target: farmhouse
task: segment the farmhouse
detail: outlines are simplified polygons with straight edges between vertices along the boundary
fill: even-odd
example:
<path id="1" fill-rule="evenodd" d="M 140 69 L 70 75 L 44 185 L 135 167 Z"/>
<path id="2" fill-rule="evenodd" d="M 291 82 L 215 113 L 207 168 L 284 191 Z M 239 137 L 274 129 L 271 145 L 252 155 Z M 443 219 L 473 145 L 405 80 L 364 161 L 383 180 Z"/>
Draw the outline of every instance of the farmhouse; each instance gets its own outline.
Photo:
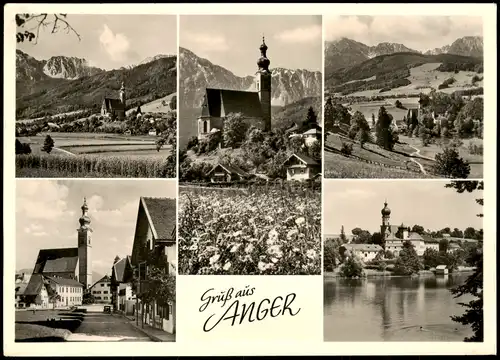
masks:
<path id="1" fill-rule="evenodd" d="M 114 308 L 130 315 L 135 313 L 135 295 L 132 290 L 133 270 L 129 256 L 122 259 L 116 258 L 112 267 L 111 284 L 111 289 Z"/>
<path id="2" fill-rule="evenodd" d="M 23 296 L 26 304 L 36 308 L 48 308 L 50 303 L 52 303 L 54 308 L 81 305 L 83 298 L 83 285 L 74 279 L 55 276 L 48 276 L 41 274 L 33 274 L 24 292 Z"/>
<path id="3" fill-rule="evenodd" d="M 111 281 L 109 276 L 105 274 L 105 276 L 95 283 L 92 286 L 90 290 L 94 298 L 96 303 L 104 303 L 106 304 L 111 303 L 111 288 L 110 290 Z"/>
<path id="4" fill-rule="evenodd" d="M 241 180 L 245 179 L 248 175 L 246 172 L 239 168 L 234 166 L 223 165 L 219 163 L 208 173 L 211 182 L 228 182 Z"/>
<path id="5" fill-rule="evenodd" d="M 119 91 L 119 99 L 113 98 L 104 97 L 101 107 L 101 115 L 111 118 L 115 118 L 120 121 L 124 120 L 125 116 L 126 102 L 125 87 L 122 81 L 121 87 Z"/>
<path id="6" fill-rule="evenodd" d="M 149 286 L 148 274 L 151 270 L 153 265 L 164 267 L 168 273 L 175 274 L 176 270 L 176 199 L 140 197 L 140 199 L 131 259 L 131 265 L 138 269 L 139 281 L 137 295 L 142 294 Z M 136 296 L 136 311 L 140 313 L 142 319 L 151 326 L 173 334 L 176 328 L 175 321 L 175 299 L 166 300 L 164 304 L 159 304 L 155 301 L 147 302 L 140 302 Z"/>
<path id="7" fill-rule="evenodd" d="M 304 132 L 302 135 L 304 137 L 306 146 L 310 146 L 313 143 L 317 141 L 321 141 L 322 135 L 321 129 L 313 128 Z"/>
<path id="8" fill-rule="evenodd" d="M 353 254 L 357 256 L 361 261 L 366 262 L 373 260 L 379 252 L 383 251 L 383 249 L 380 245 L 370 244 L 344 244 L 342 246 L 348 254 Z"/>
<path id="9" fill-rule="evenodd" d="M 214 128 L 221 130 L 226 116 L 232 113 L 234 114 L 239 113 L 248 121 L 260 127 L 263 125 L 265 130 L 270 130 L 271 126 L 271 71 L 269 70 L 270 60 L 267 58 L 266 53 L 268 48 L 263 37 L 263 42 L 260 47 L 261 57 L 257 60 L 258 69 L 255 75 L 254 84 L 255 91 L 240 91 L 225 89 L 206 88 L 202 104 L 201 113 L 198 119 L 198 139 L 200 140 L 207 137 Z"/>
<path id="10" fill-rule="evenodd" d="M 91 239 L 92 229 L 90 226 L 91 221 L 88 215 L 88 207 L 85 198 L 81 209 L 83 214 L 79 219 L 80 226 L 77 231 L 78 235 L 78 247 L 70 248 L 40 249 L 32 274 L 25 292 L 29 300 L 36 300 L 40 302 L 43 297 L 41 293 L 46 283 L 55 283 L 57 288 L 62 287 L 63 291 L 67 287 L 78 287 L 77 283 L 82 284 L 84 290 L 89 289 L 92 284 Z M 76 301 L 70 299 L 74 295 L 70 295 L 62 300 L 67 305 Z"/>
<path id="11" fill-rule="evenodd" d="M 315 160 L 305 155 L 301 154 L 294 153 L 285 161 L 283 165 L 287 168 L 287 180 L 296 180 L 301 181 L 313 179 L 320 171 L 320 164 Z"/>

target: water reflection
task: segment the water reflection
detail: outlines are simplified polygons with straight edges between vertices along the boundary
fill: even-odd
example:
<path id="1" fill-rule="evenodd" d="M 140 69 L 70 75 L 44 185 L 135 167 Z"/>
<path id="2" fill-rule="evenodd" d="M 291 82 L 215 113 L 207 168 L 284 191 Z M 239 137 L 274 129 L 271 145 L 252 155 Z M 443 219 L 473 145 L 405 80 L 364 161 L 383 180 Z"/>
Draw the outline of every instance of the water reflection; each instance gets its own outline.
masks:
<path id="1" fill-rule="evenodd" d="M 363 279 L 324 279 L 324 333 L 325 341 L 463 341 L 464 337 L 471 335 L 471 329 L 451 321 L 450 316 L 463 313 L 464 309 L 457 302 L 468 301 L 468 298 L 455 299 L 448 289 L 463 283 L 469 274 L 456 275 L 411 277 L 387 277 Z"/>

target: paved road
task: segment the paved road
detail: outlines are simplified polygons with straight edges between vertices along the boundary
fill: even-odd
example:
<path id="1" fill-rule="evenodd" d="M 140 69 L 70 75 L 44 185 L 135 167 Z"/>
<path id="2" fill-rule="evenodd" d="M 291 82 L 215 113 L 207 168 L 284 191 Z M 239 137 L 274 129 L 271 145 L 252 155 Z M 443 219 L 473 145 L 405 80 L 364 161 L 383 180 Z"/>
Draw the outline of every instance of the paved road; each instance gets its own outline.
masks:
<path id="1" fill-rule="evenodd" d="M 151 341 L 151 339 L 131 325 L 128 320 L 120 316 L 115 316 L 103 313 L 90 312 L 86 314 L 83 323 L 75 330 L 76 331 L 65 340 L 70 341 Z"/>

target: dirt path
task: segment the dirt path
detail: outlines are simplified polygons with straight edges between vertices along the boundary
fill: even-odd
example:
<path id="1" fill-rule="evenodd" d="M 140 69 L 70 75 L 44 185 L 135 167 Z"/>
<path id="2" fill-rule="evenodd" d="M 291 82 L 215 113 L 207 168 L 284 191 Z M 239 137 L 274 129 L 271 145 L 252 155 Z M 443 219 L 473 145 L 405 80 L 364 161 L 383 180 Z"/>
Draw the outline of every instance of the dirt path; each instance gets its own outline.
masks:
<path id="1" fill-rule="evenodd" d="M 58 151 L 62 152 L 67 155 L 73 156 L 77 156 L 77 155 L 66 150 L 59 148 L 55 147 L 52 149 Z"/>
<path id="2" fill-rule="evenodd" d="M 413 157 L 417 156 L 421 156 L 420 153 L 420 149 L 417 148 L 412 145 L 407 145 L 409 146 L 416 151 L 410 155 L 410 161 L 411 161 L 419 166 L 423 174 L 427 175 L 427 173 L 422 164 L 413 158 Z M 433 160 L 433 159 L 428 158 L 428 159 Z"/>

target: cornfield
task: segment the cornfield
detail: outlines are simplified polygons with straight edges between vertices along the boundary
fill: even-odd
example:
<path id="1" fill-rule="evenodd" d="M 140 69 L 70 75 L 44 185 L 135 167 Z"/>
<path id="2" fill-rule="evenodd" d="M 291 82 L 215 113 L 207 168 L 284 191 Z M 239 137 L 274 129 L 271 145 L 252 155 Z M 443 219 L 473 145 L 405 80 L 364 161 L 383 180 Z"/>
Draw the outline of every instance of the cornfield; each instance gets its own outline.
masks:
<path id="1" fill-rule="evenodd" d="M 16 170 L 27 169 L 33 169 L 35 173 L 39 169 L 43 174 L 52 171 L 59 176 L 63 174 L 67 177 L 88 177 L 94 175 L 97 177 L 122 177 L 145 178 L 168 178 L 175 177 L 175 167 L 168 163 L 167 159 L 147 158 L 143 159 L 133 158 L 127 158 L 122 156 L 110 157 L 106 157 L 87 155 L 82 155 L 71 157 L 62 155 L 46 154 L 31 154 L 27 155 L 16 155 Z"/>

